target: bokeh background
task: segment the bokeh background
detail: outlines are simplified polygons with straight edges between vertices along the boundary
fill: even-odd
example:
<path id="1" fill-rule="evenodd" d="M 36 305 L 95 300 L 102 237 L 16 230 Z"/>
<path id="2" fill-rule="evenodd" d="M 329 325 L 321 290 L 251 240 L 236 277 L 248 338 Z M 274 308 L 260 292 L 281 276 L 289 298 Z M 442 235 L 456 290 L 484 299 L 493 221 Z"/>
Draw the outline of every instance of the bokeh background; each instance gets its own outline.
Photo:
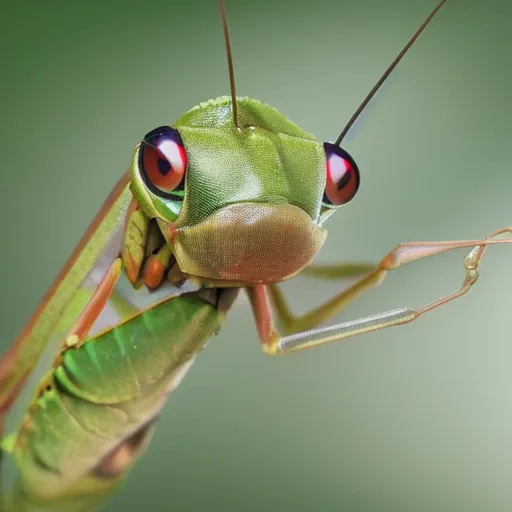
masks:
<path id="1" fill-rule="evenodd" d="M 124 487 L 104 511 L 330 511 L 503 512 L 512 510 L 512 346 L 509 332 L 512 289 L 510 266 L 512 247 L 500 246 L 489 251 L 481 268 L 482 278 L 471 294 L 411 324 L 285 358 L 272 359 L 261 355 L 249 306 L 244 299 L 233 309 L 223 333 L 203 352 L 162 415 L 154 441 Z M 201 100 L 229 93 L 221 27 L 215 0 L 137 2 L 129 0 L 74 2 L 29 0 L 4 4 L 1 16 L 0 144 L 2 244 L 0 265 L 2 350 L 6 348 L 36 306 L 118 177 L 127 167 L 133 146 L 153 127 L 171 122 Z M 512 4 L 503 0 L 450 0 L 402 63 L 344 143 L 361 168 L 362 184 L 357 198 L 328 222 L 329 238 L 317 261 L 325 263 L 358 260 L 376 262 L 400 241 L 477 238 L 510 223 L 511 161 L 510 157 Z M 268 102 L 321 140 L 333 140 L 361 100 L 435 4 L 434 0 L 299 0 L 225 1 L 231 26 L 238 92 Z M 339 316 L 344 320 L 398 306 L 418 307 L 458 287 L 462 278 L 462 252 L 409 266 Z M 335 293 L 343 284 L 297 279 L 285 286 L 296 312 L 304 311 Z"/>

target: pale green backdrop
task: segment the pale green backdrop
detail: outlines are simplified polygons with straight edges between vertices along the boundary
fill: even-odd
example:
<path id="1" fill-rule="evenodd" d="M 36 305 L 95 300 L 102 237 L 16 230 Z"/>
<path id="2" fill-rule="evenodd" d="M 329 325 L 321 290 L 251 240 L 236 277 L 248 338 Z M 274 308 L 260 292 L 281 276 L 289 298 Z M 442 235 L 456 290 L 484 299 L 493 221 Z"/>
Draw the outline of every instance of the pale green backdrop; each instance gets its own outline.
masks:
<path id="1" fill-rule="evenodd" d="M 494 247 L 481 267 L 482 278 L 470 295 L 410 325 L 285 358 L 271 359 L 261 355 L 248 304 L 243 300 L 232 312 L 228 325 L 201 356 L 164 411 L 152 447 L 105 511 L 154 511 L 435 512 L 509 512 L 512 508 L 512 345 L 509 333 L 512 292 L 510 269 L 512 247 Z M 7 347 L 39 301 L 116 180 L 127 167 L 133 146 L 153 127 L 171 122 L 197 102 L 229 92 L 220 21 L 214 0 L 94 1 L 26 1 L 3 5 L 0 22 L 1 180 L 1 348 Z M 358 198 L 329 222 L 330 235 L 318 261 L 330 263 L 357 258 L 375 262 L 400 241 L 476 238 L 511 222 L 512 169 L 510 155 L 512 4 L 503 0 L 449 0 L 344 143 L 358 163 L 363 177 Z M 265 100 L 322 140 L 333 140 L 370 87 L 435 4 L 434 0 L 261 0 L 257 2 L 227 0 L 239 93 Z M 348 309 L 343 319 L 398 306 L 418 307 L 456 288 L 462 278 L 462 253 L 418 264 L 397 273 L 378 290 Z M 300 279 L 286 286 L 298 312 L 334 293 L 339 283 L 316 284 Z"/>

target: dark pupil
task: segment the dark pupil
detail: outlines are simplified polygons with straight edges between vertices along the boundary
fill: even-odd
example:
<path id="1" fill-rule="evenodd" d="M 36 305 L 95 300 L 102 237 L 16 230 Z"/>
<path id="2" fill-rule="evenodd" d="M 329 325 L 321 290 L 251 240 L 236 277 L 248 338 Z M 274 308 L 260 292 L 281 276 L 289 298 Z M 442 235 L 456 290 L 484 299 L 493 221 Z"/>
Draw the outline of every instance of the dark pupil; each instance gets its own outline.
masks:
<path id="1" fill-rule="evenodd" d="M 351 169 L 349 168 L 344 174 L 338 183 L 337 186 L 338 191 L 345 187 L 349 182 L 350 181 L 351 173 Z"/>
<path id="2" fill-rule="evenodd" d="M 170 172 L 171 166 L 169 162 L 165 159 L 161 158 L 158 158 L 158 162 L 157 160 L 159 170 L 162 175 L 165 176 Z"/>

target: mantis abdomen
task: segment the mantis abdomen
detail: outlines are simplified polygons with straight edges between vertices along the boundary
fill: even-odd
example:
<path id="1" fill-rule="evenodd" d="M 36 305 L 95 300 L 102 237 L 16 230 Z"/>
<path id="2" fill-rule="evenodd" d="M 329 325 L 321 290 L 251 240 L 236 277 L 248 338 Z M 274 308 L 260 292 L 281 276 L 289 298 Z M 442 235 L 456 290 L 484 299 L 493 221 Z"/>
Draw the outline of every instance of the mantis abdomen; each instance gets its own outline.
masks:
<path id="1" fill-rule="evenodd" d="M 23 510 L 19 500 L 31 503 L 31 496 L 36 496 L 39 503 L 45 502 L 62 507 L 64 495 L 69 499 L 88 490 L 88 494 L 98 496 L 98 487 L 105 486 L 109 489 L 121 479 L 149 439 L 150 427 L 171 392 L 175 389 L 193 361 L 195 355 L 222 326 L 225 311 L 231 306 L 238 290 L 204 289 L 165 301 L 117 326 L 64 351 L 57 360 L 54 368 L 45 379 L 26 415 L 13 450 L 18 465 L 23 468 L 22 480 L 17 490 L 16 510 Z M 73 510 L 67 500 L 66 510 Z M 76 502 L 84 505 L 83 497 Z M 95 492 L 91 494 L 91 485 L 95 486 Z M 34 510 L 32 505 L 24 510 Z"/>

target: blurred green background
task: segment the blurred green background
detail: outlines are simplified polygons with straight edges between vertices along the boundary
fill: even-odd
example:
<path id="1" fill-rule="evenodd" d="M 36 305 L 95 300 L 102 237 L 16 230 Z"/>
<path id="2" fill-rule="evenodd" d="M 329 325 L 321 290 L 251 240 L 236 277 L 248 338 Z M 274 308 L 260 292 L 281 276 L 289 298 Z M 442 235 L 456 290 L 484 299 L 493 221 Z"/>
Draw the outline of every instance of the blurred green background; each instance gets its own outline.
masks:
<path id="1" fill-rule="evenodd" d="M 509 512 L 512 508 L 512 346 L 508 332 L 512 291 L 509 246 L 490 250 L 481 268 L 482 279 L 468 296 L 409 325 L 276 360 L 262 356 L 246 299 L 235 307 L 222 334 L 203 352 L 163 413 L 151 448 L 105 511 L 321 511 Z M 79 2 L 30 0 L 3 5 L 0 26 L 2 73 L 0 84 L 1 116 L 2 238 L 0 271 L 2 294 L 0 351 L 6 348 L 27 319 L 121 173 L 127 168 L 132 149 L 149 129 L 171 122 L 200 101 L 229 92 L 220 20 L 214 0 L 133 2 L 120 0 Z M 330 236 L 317 261 L 329 263 L 358 259 L 375 262 L 400 241 L 476 238 L 510 223 L 511 160 L 510 156 L 512 4 L 500 0 L 474 1 L 450 0 L 388 82 L 344 143 L 361 168 L 362 182 L 358 198 L 329 221 Z M 379 0 L 261 0 L 257 2 L 225 0 L 231 27 L 238 92 L 268 102 L 319 139 L 332 141 L 375 81 L 430 11 L 436 1 Z M 415 264 L 399 272 L 339 317 L 347 319 L 399 306 L 418 307 L 460 286 L 464 252 Z M 285 285 L 297 313 L 334 294 L 340 284 L 297 279 Z"/>

